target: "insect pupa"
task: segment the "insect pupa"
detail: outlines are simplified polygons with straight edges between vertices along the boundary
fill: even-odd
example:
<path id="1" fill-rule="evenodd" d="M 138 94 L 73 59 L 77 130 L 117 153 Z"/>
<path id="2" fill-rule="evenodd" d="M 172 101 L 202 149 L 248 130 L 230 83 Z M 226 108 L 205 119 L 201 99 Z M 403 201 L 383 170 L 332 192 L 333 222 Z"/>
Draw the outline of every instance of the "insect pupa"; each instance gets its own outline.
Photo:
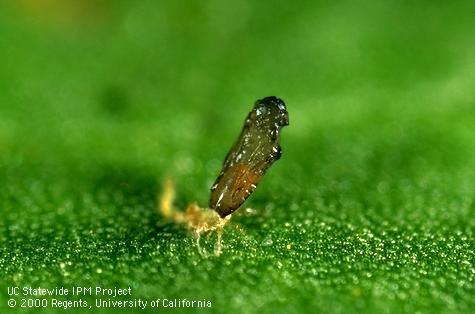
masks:
<path id="1" fill-rule="evenodd" d="M 239 208 L 255 189 L 264 175 L 273 163 L 281 157 L 280 136 L 281 129 L 289 124 L 289 119 L 285 104 L 281 99 L 271 96 L 257 101 L 254 107 L 248 115 L 245 121 L 243 129 L 239 137 L 228 153 L 223 164 L 223 168 L 211 189 L 211 196 L 209 206 L 213 209 L 223 218 L 232 213 Z"/>
<path id="2" fill-rule="evenodd" d="M 222 230 L 229 221 L 232 213 L 240 207 L 256 188 L 262 178 L 273 163 L 281 157 L 280 137 L 281 129 L 289 124 L 289 116 L 284 102 L 273 95 L 256 101 L 253 108 L 247 117 L 240 135 L 226 156 L 220 173 L 211 188 L 211 194 L 209 208 L 201 208 L 195 203 L 190 204 L 184 212 L 178 211 L 172 206 L 175 190 L 170 180 L 165 183 L 163 193 L 160 199 L 160 211 L 164 217 L 177 223 L 186 225 L 197 238 L 198 248 L 201 254 L 205 255 L 199 245 L 200 235 L 204 232 L 216 231 L 218 235 L 218 241 L 215 247 L 215 255 L 219 255 L 221 251 L 221 238 Z"/>

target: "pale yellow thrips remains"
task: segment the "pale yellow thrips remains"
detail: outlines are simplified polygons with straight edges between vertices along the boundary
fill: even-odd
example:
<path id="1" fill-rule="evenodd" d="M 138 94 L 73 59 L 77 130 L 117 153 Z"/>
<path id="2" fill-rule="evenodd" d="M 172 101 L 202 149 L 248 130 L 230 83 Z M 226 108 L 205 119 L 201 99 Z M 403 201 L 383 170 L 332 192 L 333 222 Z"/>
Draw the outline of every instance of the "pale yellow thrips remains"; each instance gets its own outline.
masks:
<path id="1" fill-rule="evenodd" d="M 197 239 L 197 245 L 199 253 L 204 256 L 210 255 L 202 249 L 200 245 L 200 238 L 202 233 L 211 232 L 217 232 L 217 242 L 214 249 L 214 255 L 220 255 L 222 252 L 222 242 L 221 244 L 222 231 L 225 225 L 229 222 L 231 215 L 221 218 L 216 211 L 206 208 L 201 208 L 195 203 L 191 203 L 184 212 L 176 210 L 173 206 L 173 202 L 175 197 L 175 188 L 172 180 L 168 179 L 164 182 L 163 191 L 159 199 L 159 208 L 160 212 L 164 218 L 175 223 L 187 225 L 187 227 Z"/>

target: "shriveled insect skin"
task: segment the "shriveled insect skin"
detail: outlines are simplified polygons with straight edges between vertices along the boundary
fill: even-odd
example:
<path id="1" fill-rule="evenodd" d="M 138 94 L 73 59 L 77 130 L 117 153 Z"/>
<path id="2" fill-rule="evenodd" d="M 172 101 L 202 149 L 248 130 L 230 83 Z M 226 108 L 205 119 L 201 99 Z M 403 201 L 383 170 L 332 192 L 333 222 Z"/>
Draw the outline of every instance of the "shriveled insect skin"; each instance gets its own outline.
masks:
<path id="1" fill-rule="evenodd" d="M 272 164 L 281 157 L 281 148 L 279 143 L 280 137 L 280 132 L 283 127 L 289 124 L 289 119 L 285 104 L 282 100 L 272 96 L 257 101 L 254 107 L 247 117 L 245 121 L 243 129 L 238 139 L 226 156 L 221 172 L 211 189 L 210 207 L 213 209 L 223 218 L 237 210 L 255 189 L 261 179 Z"/>

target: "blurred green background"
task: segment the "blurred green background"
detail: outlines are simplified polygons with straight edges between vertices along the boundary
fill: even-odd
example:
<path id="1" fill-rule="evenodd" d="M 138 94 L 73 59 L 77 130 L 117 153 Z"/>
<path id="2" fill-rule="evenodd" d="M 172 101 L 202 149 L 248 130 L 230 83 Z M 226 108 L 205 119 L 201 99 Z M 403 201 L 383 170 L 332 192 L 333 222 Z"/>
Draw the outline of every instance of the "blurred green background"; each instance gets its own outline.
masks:
<path id="1" fill-rule="evenodd" d="M 475 312 L 475 181 L 475 3 L 468 1 L 191 1 L 21 0 L 0 2 L 0 277 L 0 311 L 6 311 L 7 286 L 76 286 L 133 287 L 133 297 L 209 299 L 214 306 L 205 312 L 285 313 L 466 313 Z M 254 209 L 233 215 L 232 224 L 224 233 L 224 253 L 218 257 L 203 258 L 197 252 L 194 239 L 180 226 L 163 223 L 155 205 L 164 176 L 174 177 L 178 188 L 177 207 L 184 208 L 191 200 L 206 206 L 210 187 L 219 172 L 222 160 L 240 131 L 244 118 L 256 99 L 271 95 L 285 99 L 290 116 L 290 126 L 282 134 L 283 157 L 269 172 L 245 206 Z"/>

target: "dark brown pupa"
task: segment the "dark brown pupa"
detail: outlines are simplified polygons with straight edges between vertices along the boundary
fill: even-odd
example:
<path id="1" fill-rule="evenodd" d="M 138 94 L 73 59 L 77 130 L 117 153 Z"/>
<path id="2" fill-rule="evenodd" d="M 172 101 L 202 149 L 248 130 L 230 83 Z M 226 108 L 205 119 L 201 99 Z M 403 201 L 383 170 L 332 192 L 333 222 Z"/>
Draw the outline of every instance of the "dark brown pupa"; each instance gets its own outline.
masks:
<path id="1" fill-rule="evenodd" d="M 244 126 L 238 139 L 226 156 L 221 172 L 211 188 L 210 208 L 214 209 L 219 215 L 223 218 L 237 210 L 255 189 L 261 179 L 272 164 L 281 157 L 281 148 L 279 143 L 280 137 L 280 132 L 283 127 L 289 124 L 289 119 L 285 104 L 282 100 L 273 96 L 270 96 L 256 101 L 254 107 L 245 120 Z"/>

